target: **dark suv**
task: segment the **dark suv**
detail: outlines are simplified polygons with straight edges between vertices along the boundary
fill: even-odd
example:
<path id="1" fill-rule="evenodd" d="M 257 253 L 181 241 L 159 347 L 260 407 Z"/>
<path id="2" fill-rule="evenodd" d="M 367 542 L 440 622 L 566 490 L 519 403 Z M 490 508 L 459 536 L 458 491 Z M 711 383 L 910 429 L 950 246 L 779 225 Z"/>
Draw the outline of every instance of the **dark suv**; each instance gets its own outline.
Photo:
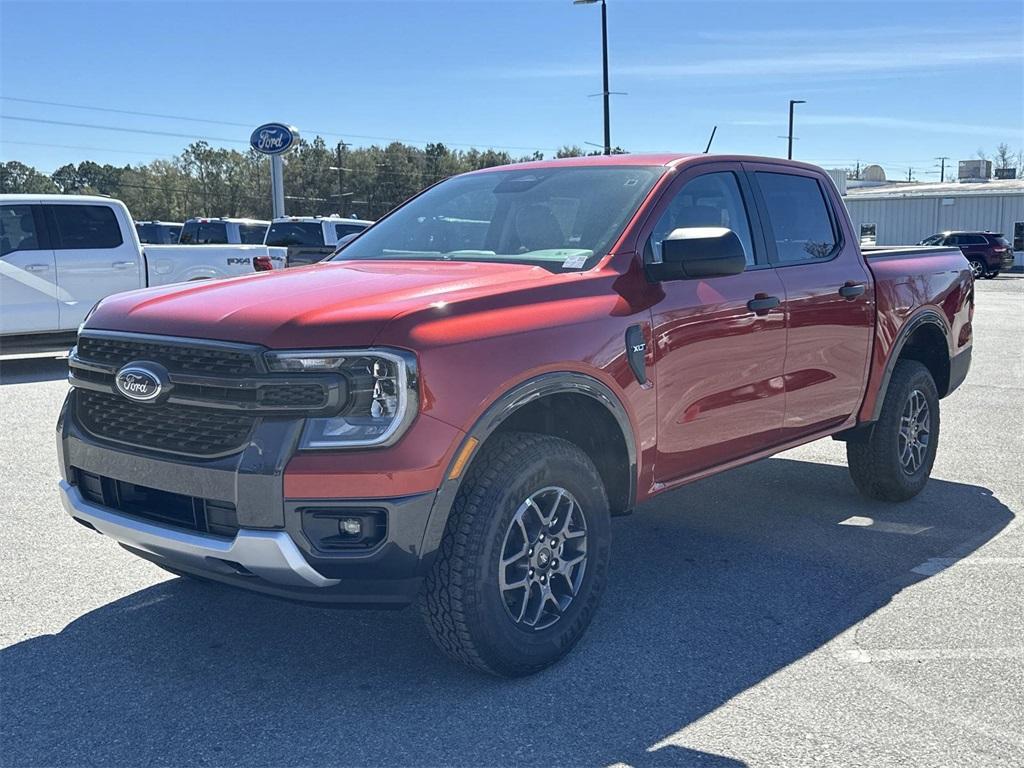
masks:
<path id="1" fill-rule="evenodd" d="M 981 278 L 992 279 L 1002 271 L 1012 269 L 1014 262 L 1013 250 L 1006 238 L 1001 233 L 983 232 L 943 232 L 929 237 L 921 241 L 921 245 L 958 246 L 970 263 L 975 279 Z"/>

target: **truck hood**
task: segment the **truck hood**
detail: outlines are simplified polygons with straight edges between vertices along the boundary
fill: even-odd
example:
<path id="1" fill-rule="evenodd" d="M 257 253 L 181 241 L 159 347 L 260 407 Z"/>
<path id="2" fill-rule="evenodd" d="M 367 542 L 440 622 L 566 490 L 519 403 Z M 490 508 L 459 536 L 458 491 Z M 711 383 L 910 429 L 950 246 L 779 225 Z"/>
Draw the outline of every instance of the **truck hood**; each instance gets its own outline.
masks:
<path id="1" fill-rule="evenodd" d="M 375 261 L 349 261 L 255 274 L 233 279 L 202 281 L 117 294 L 104 300 L 88 320 L 87 328 L 261 344 L 272 349 L 363 346 L 371 345 L 388 321 L 401 314 L 443 301 L 481 296 L 547 282 L 557 276 L 537 266 L 472 262 Z"/>

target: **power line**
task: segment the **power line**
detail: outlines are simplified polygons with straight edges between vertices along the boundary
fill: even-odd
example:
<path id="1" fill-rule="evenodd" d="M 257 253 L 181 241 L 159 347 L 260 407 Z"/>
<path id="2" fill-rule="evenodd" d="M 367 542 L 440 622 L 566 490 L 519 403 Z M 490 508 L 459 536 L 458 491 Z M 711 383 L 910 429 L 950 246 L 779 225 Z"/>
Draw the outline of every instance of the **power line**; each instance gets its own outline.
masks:
<path id="1" fill-rule="evenodd" d="M 213 137 L 143 129 L 114 126 L 61 121 L 39 118 L 31 118 L 22 116 L 0 115 L 0 119 L 6 120 L 71 127 L 113 131 L 127 133 L 133 133 L 180 138 L 185 138 L 208 141 L 215 141 L 247 145 L 248 141 L 219 137 Z"/>
<path id="2" fill-rule="evenodd" d="M 9 96 L 4 95 L 0 99 L 22 103 L 136 116 L 246 128 L 250 130 L 255 126 L 251 124 L 186 116 L 102 107 Z M 484 146 L 494 149 L 525 151 L 557 151 L 557 147 L 543 147 L 504 145 L 492 145 L 449 142 L 416 140 L 398 137 L 324 131 L 310 128 L 302 130 L 325 137 L 342 138 L 349 137 L 377 141 L 397 142 L 411 144 L 422 144 L 439 143 L 448 146 L 474 149 Z M 237 140 L 217 139 L 209 140 L 230 141 L 243 144 Z"/>

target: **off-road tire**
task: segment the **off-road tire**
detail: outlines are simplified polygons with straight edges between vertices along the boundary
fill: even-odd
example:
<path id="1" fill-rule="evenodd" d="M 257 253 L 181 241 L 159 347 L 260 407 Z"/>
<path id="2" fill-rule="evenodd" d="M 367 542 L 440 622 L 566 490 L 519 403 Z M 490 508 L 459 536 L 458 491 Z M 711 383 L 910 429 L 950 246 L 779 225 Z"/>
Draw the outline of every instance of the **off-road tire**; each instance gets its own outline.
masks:
<path id="1" fill-rule="evenodd" d="M 889 382 L 879 419 L 864 436 L 847 442 L 847 461 L 852 478 L 860 493 L 871 499 L 896 502 L 910 499 L 921 491 L 929 478 L 938 446 L 940 421 L 938 392 L 934 380 L 926 367 L 917 361 L 904 360 L 897 363 Z M 929 442 L 920 466 L 912 473 L 905 470 L 900 458 L 899 435 L 904 408 L 915 390 L 924 395 L 929 411 Z"/>
<path id="2" fill-rule="evenodd" d="M 512 432 L 491 437 L 473 462 L 453 504 L 440 549 L 428 575 L 420 604 L 430 636 L 448 657 L 495 676 L 514 677 L 530 675 L 556 662 L 572 649 L 590 623 L 606 585 L 610 551 L 610 514 L 605 488 L 592 460 L 573 443 L 546 435 Z M 578 592 L 553 626 L 542 629 L 526 629 L 509 615 L 498 582 L 498 566 L 505 537 L 519 506 L 534 493 L 554 485 L 570 491 L 586 516 L 587 560 Z"/>

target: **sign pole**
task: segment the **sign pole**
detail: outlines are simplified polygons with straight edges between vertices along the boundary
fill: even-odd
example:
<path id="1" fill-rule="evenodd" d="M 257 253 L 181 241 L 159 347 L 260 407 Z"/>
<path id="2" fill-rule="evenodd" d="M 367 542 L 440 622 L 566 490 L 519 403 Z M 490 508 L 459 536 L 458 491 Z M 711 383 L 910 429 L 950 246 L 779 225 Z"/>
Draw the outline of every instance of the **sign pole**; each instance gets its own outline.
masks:
<path id="1" fill-rule="evenodd" d="M 283 170 L 283 162 L 281 154 L 270 155 L 271 184 L 272 200 L 272 212 L 273 218 L 280 218 L 286 216 L 285 209 Z"/>
<path id="2" fill-rule="evenodd" d="M 274 219 L 286 216 L 285 208 L 283 154 L 294 148 L 299 141 L 299 132 L 292 126 L 281 123 L 267 123 L 255 129 L 250 136 L 250 145 L 255 152 L 270 156 L 271 198 Z"/>

